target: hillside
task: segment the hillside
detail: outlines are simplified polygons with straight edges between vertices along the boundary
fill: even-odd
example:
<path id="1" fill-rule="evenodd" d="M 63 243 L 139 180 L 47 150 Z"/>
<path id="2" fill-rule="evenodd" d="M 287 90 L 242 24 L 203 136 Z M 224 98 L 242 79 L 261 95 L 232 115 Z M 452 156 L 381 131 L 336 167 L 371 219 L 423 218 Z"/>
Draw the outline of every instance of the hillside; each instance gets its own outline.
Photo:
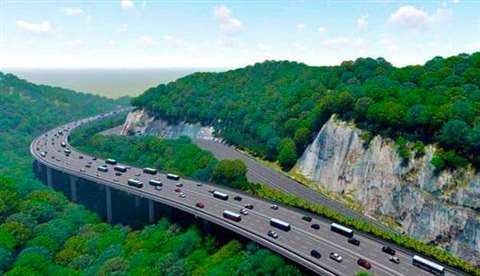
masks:
<path id="1" fill-rule="evenodd" d="M 32 159 L 29 152 L 29 143 L 37 136 L 49 129 L 66 122 L 111 110 L 121 104 L 126 104 L 126 99 L 114 100 L 61 88 L 34 84 L 10 74 L 0 73 L 0 174 L 17 179 L 19 183 L 24 183 L 27 190 L 31 188 L 32 181 L 31 165 Z"/>
<path id="2" fill-rule="evenodd" d="M 270 61 L 222 73 L 196 73 L 173 82 L 150 89 L 132 101 L 133 105 L 143 108 L 154 114 L 171 121 L 190 121 L 214 126 L 229 142 L 243 146 L 271 160 L 277 160 L 286 168 L 290 168 L 312 140 L 314 135 L 332 114 L 337 113 L 341 119 L 354 121 L 361 128 L 371 133 L 393 138 L 401 146 L 400 153 L 408 162 L 412 149 L 421 153 L 425 144 L 438 143 L 443 150 L 439 151 L 432 162 L 439 169 L 461 167 L 471 163 L 479 168 L 480 136 L 480 126 L 478 122 L 480 114 L 480 52 L 472 55 L 463 54 L 446 58 L 437 57 L 420 66 L 395 67 L 383 59 L 362 58 L 344 62 L 340 66 L 324 67 L 313 67 L 298 63 L 282 61 Z M 416 142 L 414 148 L 407 148 L 406 141 Z M 374 137 L 367 133 L 364 138 Z"/>

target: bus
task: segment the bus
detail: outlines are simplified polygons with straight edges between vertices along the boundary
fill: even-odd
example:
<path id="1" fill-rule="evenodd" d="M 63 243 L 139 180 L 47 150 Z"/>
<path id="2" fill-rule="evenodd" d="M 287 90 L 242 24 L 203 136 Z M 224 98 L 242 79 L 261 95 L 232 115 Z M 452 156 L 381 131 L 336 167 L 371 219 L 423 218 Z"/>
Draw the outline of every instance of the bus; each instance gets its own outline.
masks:
<path id="1" fill-rule="evenodd" d="M 181 179 L 180 178 L 180 176 L 174 174 L 168 173 L 167 176 L 168 179 L 177 180 Z"/>
<path id="2" fill-rule="evenodd" d="M 414 255 L 412 259 L 412 264 L 430 272 L 436 275 L 444 275 L 445 271 L 444 267 L 438 264 L 424 258 L 417 255 Z"/>
<path id="3" fill-rule="evenodd" d="M 142 188 L 143 187 L 143 183 L 141 181 L 134 179 L 129 179 L 128 181 L 128 185 L 131 186 L 139 188 Z"/>
<path id="4" fill-rule="evenodd" d="M 114 167 L 114 170 L 117 171 L 122 172 L 126 172 L 127 170 L 128 169 L 124 166 L 118 165 Z"/>
<path id="5" fill-rule="evenodd" d="M 144 174 L 145 173 L 154 175 L 157 174 L 157 170 L 153 168 L 147 168 L 149 167 L 143 169 Z"/>
<path id="6" fill-rule="evenodd" d="M 220 199 L 224 200 L 228 200 L 229 197 L 228 194 L 223 193 L 218 191 L 214 191 L 213 194 L 214 197 Z"/>
<path id="7" fill-rule="evenodd" d="M 152 179 L 150 181 L 149 179 L 149 184 L 153 186 L 162 186 L 163 184 L 160 180 Z"/>
<path id="8" fill-rule="evenodd" d="M 116 165 L 117 163 L 118 162 L 114 159 L 108 158 L 110 159 L 106 159 L 105 162 L 105 163 L 113 165 Z"/>
<path id="9" fill-rule="evenodd" d="M 228 210 L 224 210 L 223 215 L 226 218 L 237 222 L 241 221 L 241 217 L 240 214 L 236 213 L 233 212 Z"/>
<path id="10" fill-rule="evenodd" d="M 352 229 L 346 227 L 336 223 L 332 223 L 331 226 L 331 231 L 338 233 L 345 236 L 349 238 L 353 237 L 354 233 Z"/>
<path id="11" fill-rule="evenodd" d="M 291 227 L 290 228 L 290 224 L 281 220 L 275 218 L 271 218 L 270 221 L 270 225 L 274 227 L 278 228 L 285 231 L 289 231 Z"/>

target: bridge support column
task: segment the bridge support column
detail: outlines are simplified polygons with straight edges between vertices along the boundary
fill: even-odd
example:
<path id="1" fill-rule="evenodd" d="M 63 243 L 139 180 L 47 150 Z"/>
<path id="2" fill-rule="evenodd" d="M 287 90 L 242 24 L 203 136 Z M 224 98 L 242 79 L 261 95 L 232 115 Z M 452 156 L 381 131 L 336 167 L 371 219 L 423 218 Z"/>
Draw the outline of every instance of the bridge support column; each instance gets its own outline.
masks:
<path id="1" fill-rule="evenodd" d="M 148 199 L 148 217 L 149 223 L 154 223 L 155 221 L 155 216 L 154 201 L 150 199 Z"/>
<path id="2" fill-rule="evenodd" d="M 77 197 L 77 177 L 70 175 L 69 178 L 70 183 L 71 197 L 72 202 L 78 202 Z"/>
<path id="3" fill-rule="evenodd" d="M 112 215 L 112 210 L 111 193 L 111 189 L 109 186 L 105 186 L 106 198 L 106 208 L 107 222 L 110 224 L 112 224 L 113 220 Z"/>
<path id="4" fill-rule="evenodd" d="M 138 197 L 140 196 L 134 195 L 135 201 L 135 208 L 138 208 L 140 205 L 140 199 L 142 198 Z"/>
<path id="5" fill-rule="evenodd" d="M 53 188 L 53 182 L 52 169 L 50 167 L 46 166 L 47 182 L 48 187 Z"/>
<path id="6" fill-rule="evenodd" d="M 41 163 L 37 161 L 35 161 L 35 164 L 38 175 L 39 174 L 43 171 L 42 170 Z"/>

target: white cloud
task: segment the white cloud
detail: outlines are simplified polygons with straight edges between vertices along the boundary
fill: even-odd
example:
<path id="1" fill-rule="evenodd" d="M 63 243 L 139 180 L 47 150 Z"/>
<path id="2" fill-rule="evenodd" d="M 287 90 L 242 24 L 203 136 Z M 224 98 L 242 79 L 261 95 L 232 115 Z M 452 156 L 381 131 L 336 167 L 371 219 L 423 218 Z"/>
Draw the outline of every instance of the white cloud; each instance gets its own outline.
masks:
<path id="1" fill-rule="evenodd" d="M 28 32 L 33 34 L 42 35 L 50 35 L 54 33 L 54 29 L 48 21 L 43 21 L 40 23 L 33 23 L 27 22 L 23 20 L 17 20 L 16 23 L 17 28 Z"/>
<path id="2" fill-rule="evenodd" d="M 370 16 L 368 15 L 363 15 L 357 19 L 357 27 L 360 31 L 364 31 L 367 30 L 368 26 L 368 23 L 367 18 Z"/>
<path id="3" fill-rule="evenodd" d="M 171 35 L 164 35 L 162 38 L 163 41 L 168 45 L 174 47 L 178 47 L 183 45 L 183 42 L 179 39 Z"/>
<path id="4" fill-rule="evenodd" d="M 305 24 L 301 23 L 298 23 L 296 26 L 297 31 L 302 32 L 305 28 Z"/>
<path id="5" fill-rule="evenodd" d="M 139 41 L 140 41 L 142 45 L 147 46 L 153 46 L 157 44 L 155 40 L 149 36 L 144 35 L 139 37 Z"/>
<path id="6" fill-rule="evenodd" d="M 325 28 L 327 27 L 321 26 L 319 27 L 318 28 L 318 32 L 323 33 L 328 29 Z"/>
<path id="7" fill-rule="evenodd" d="M 121 0 L 120 3 L 121 7 L 126 10 L 129 9 L 130 9 L 134 8 L 134 4 L 132 0 Z"/>
<path id="8" fill-rule="evenodd" d="M 117 41 L 112 39 L 111 39 L 107 41 L 108 44 L 112 46 L 117 45 Z"/>
<path id="9" fill-rule="evenodd" d="M 128 31 L 128 25 L 124 24 L 120 26 L 117 30 L 118 33 L 124 33 Z"/>
<path id="10" fill-rule="evenodd" d="M 240 32 L 243 28 L 243 23 L 238 19 L 232 16 L 231 12 L 226 6 L 222 5 L 214 8 L 214 15 L 218 22 L 221 31 L 227 34 L 234 34 Z"/>
<path id="11" fill-rule="evenodd" d="M 383 38 L 379 40 L 380 45 L 381 45 L 386 48 L 386 49 L 390 51 L 398 49 L 397 48 L 397 47 L 392 39 L 388 38 Z"/>
<path id="12" fill-rule="evenodd" d="M 84 15 L 84 11 L 81 9 L 80 8 L 64 7 L 65 8 L 61 8 L 61 12 L 66 15 L 69 16 L 80 16 Z"/>
<path id="13" fill-rule="evenodd" d="M 257 46 L 259 50 L 264 51 L 268 51 L 270 50 L 270 46 L 267 45 L 263 43 L 259 43 Z"/>
<path id="14" fill-rule="evenodd" d="M 65 45 L 69 47 L 78 47 L 83 45 L 83 41 L 78 39 L 74 40 L 70 40 L 65 42 Z"/>
<path id="15" fill-rule="evenodd" d="M 451 17 L 451 11 L 446 9 L 437 9 L 435 13 L 429 14 L 423 10 L 410 5 L 406 5 L 399 8 L 391 15 L 389 19 L 389 23 L 401 25 L 410 29 L 419 29 L 425 27 L 429 25 L 443 21 Z"/>

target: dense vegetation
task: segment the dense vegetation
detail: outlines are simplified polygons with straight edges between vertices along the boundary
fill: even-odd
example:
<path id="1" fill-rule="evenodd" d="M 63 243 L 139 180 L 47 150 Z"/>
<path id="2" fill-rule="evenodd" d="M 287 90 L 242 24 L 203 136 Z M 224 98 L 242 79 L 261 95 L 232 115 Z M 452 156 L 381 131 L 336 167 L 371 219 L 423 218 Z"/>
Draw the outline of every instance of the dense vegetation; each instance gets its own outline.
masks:
<path id="1" fill-rule="evenodd" d="M 47 189 L 34 179 L 31 166 L 33 161 L 28 149 L 32 139 L 46 130 L 60 124 L 110 110 L 119 104 L 124 104 L 125 100 L 115 101 L 100 97 L 53 87 L 35 85 L 19 79 L 12 75 L 0 73 L 0 275 L 138 275 L 142 274 L 159 275 L 221 275 L 226 273 L 233 275 L 257 274 L 264 275 L 300 275 L 299 270 L 268 250 L 258 248 L 255 244 L 243 245 L 236 240 L 225 244 L 218 244 L 213 237 L 206 237 L 195 227 L 183 229 L 164 220 L 138 231 L 133 231 L 127 227 L 117 226 L 113 227 L 101 222 L 96 215 L 86 210 L 80 205 L 69 203 L 63 195 Z M 120 118 L 109 122 L 115 124 Z"/>
<path id="2" fill-rule="evenodd" d="M 238 160 L 224 160 L 220 161 L 216 160 L 212 154 L 194 145 L 188 137 L 181 137 L 177 139 L 169 140 L 162 139 L 152 136 L 136 137 L 114 136 L 106 136 L 95 133 L 116 126 L 123 117 L 107 120 L 103 120 L 81 127 L 73 132 L 70 138 L 70 143 L 79 150 L 89 153 L 90 155 L 99 156 L 106 158 L 113 157 L 118 161 L 130 164 L 139 167 L 153 167 L 165 172 L 175 173 L 182 176 L 186 176 L 203 181 L 214 181 L 221 184 L 236 188 L 247 189 L 249 184 L 246 179 L 246 166 Z"/>
<path id="3" fill-rule="evenodd" d="M 11 74 L 4 74 L 0 72 L 0 173 L 15 179 L 18 186 L 23 184 L 26 191 L 31 190 L 33 186 L 33 174 L 31 169 L 32 159 L 29 152 L 29 144 L 35 137 L 43 132 L 60 124 L 110 110 L 121 104 L 127 104 L 125 99 L 115 101 L 102 97 L 81 93 L 77 93 L 73 91 L 56 87 L 41 85 L 36 85 L 20 79 Z"/>
<path id="4" fill-rule="evenodd" d="M 259 184 L 248 183 L 246 179 L 246 167 L 241 160 L 223 160 L 219 162 L 209 153 L 200 149 L 185 137 L 175 140 L 164 140 L 154 137 L 125 137 L 115 136 L 105 137 L 94 133 L 115 125 L 108 122 L 100 121 L 76 130 L 72 135 L 71 141 L 74 146 L 90 154 L 95 154 L 104 158 L 112 157 L 112 152 L 117 159 L 132 165 L 162 168 L 168 167 L 168 171 L 174 171 L 182 175 L 196 177 L 197 179 L 211 181 L 220 184 L 242 189 L 259 197 L 309 211 L 329 219 L 392 242 L 396 244 L 426 255 L 475 275 L 480 275 L 480 270 L 475 268 L 472 264 L 462 260 L 437 246 L 427 244 L 404 235 L 386 231 L 362 220 L 349 217 L 322 205 L 311 203 L 287 193 Z M 188 149 L 188 158 L 193 158 L 193 163 L 186 159 L 190 169 L 182 171 L 175 160 L 180 156 L 178 152 L 184 151 Z M 208 157 L 209 162 L 202 162 L 198 161 Z M 209 165 L 195 167 L 195 164 L 211 164 Z M 95 136 L 88 138 L 87 134 Z"/>
<path id="5" fill-rule="evenodd" d="M 422 154 L 424 144 L 438 143 L 442 148 L 432 161 L 439 169 L 464 166 L 471 162 L 478 168 L 480 163 L 480 52 L 472 55 L 463 54 L 446 58 L 437 57 L 420 66 L 395 67 L 383 59 L 362 58 L 344 62 L 340 66 L 324 67 L 313 67 L 293 62 L 280 62 L 270 61 L 223 73 L 196 73 L 173 82 L 150 89 L 132 101 L 133 105 L 147 109 L 154 114 L 173 121 L 185 120 L 215 126 L 223 137 L 232 143 L 240 145 L 272 160 L 277 160 L 286 168 L 290 168 L 312 140 L 312 136 L 332 114 L 337 113 L 342 119 L 355 121 L 362 129 L 398 140 L 402 156 L 408 160 L 413 149 L 417 155 Z M 412 141 L 411 146 L 407 146 L 405 141 Z"/>
<path id="6" fill-rule="evenodd" d="M 25 196 L 20 196 L 12 182 L 4 178 L 0 178 L 0 275 L 4 271 L 6 276 L 35 275 L 56 275 L 60 276 L 71 275 L 301 275 L 300 271 L 292 265 L 288 265 L 281 257 L 252 243 L 245 246 L 235 240 L 219 245 L 212 236 L 204 236 L 198 228 L 194 226 L 184 229 L 163 219 L 136 232 L 124 226 L 113 226 L 100 222 L 96 216 L 79 205 L 69 203 L 63 195 L 47 190 L 36 190 Z"/>

